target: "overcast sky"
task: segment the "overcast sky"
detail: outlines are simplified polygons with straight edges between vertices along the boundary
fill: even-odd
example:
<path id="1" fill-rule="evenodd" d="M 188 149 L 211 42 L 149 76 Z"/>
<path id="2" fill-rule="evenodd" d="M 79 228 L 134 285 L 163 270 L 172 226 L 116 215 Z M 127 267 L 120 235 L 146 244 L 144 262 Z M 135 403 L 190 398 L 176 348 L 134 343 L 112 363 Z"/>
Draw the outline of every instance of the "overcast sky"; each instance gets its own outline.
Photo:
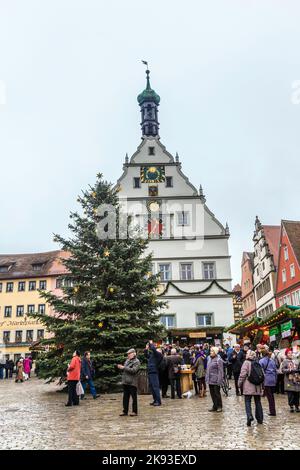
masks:
<path id="1" fill-rule="evenodd" d="M 120 175 L 126 152 L 132 154 L 140 142 L 140 118 L 136 95 L 145 88 L 145 74 L 141 59 L 149 60 L 151 72 L 151 86 L 161 95 L 160 116 L 160 139 L 171 153 L 178 151 L 184 172 L 197 187 L 202 183 L 207 199 L 207 205 L 223 224 L 229 222 L 233 281 L 239 282 L 242 250 L 252 250 L 252 237 L 256 213 L 264 224 L 279 224 L 281 219 L 300 220 L 299 197 L 300 103 L 292 94 L 300 77 L 300 5 L 298 0 L 189 0 L 184 2 L 175 0 L 109 0 L 0 0 L 0 140 L 1 182 L 0 253 L 20 253 L 57 249 L 52 240 L 52 233 L 67 234 L 68 212 L 77 207 L 76 198 L 80 191 L 95 181 L 95 174 L 101 172 L 114 183 Z"/>

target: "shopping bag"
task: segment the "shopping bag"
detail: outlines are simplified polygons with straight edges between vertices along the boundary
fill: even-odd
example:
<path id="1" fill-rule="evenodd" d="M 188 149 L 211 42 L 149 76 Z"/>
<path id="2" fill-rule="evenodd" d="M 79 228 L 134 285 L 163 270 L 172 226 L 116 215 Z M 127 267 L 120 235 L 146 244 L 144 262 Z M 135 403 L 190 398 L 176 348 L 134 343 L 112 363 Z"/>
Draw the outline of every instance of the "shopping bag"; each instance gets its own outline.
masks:
<path id="1" fill-rule="evenodd" d="M 76 386 L 76 394 L 79 396 L 84 395 L 84 390 L 80 381 L 79 380 Z"/>

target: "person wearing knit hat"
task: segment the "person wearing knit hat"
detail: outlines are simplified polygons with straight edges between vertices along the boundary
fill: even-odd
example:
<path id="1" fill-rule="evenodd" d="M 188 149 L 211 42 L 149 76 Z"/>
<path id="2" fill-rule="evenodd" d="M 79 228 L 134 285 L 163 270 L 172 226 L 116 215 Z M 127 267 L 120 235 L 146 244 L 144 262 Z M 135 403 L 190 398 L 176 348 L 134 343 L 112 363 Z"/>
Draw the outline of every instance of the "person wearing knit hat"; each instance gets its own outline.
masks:
<path id="1" fill-rule="evenodd" d="M 284 384 L 285 390 L 288 394 L 288 403 L 290 407 L 290 412 L 300 412 L 299 406 L 300 392 L 300 372 L 299 363 L 293 357 L 293 353 L 292 349 L 288 348 L 285 351 L 286 359 L 283 360 L 282 365 L 282 371 L 284 375 Z"/>
<path id="2" fill-rule="evenodd" d="M 220 392 L 220 388 L 224 378 L 224 368 L 222 359 L 218 356 L 219 348 L 217 347 L 211 347 L 210 352 L 210 356 L 207 363 L 206 376 L 206 382 L 209 386 L 210 393 L 213 403 L 213 407 L 208 411 L 215 412 L 222 412 L 222 400 Z"/>

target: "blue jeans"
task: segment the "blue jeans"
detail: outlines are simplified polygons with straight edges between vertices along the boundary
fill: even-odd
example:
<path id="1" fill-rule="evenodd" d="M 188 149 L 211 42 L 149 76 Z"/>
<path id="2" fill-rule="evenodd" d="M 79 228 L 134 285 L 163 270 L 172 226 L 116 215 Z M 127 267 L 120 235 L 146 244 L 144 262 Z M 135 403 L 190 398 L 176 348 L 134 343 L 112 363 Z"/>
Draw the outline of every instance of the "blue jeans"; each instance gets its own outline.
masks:
<path id="1" fill-rule="evenodd" d="M 87 379 L 87 380 L 82 382 L 82 386 L 84 390 L 84 394 L 86 390 L 86 386 L 88 382 L 90 389 L 90 391 L 93 397 L 97 396 L 96 395 L 96 390 L 92 379 Z"/>
<path id="2" fill-rule="evenodd" d="M 255 414 L 256 420 L 260 423 L 264 422 L 263 421 L 263 411 L 261 403 L 261 397 L 258 395 L 254 395 L 255 407 Z M 247 417 L 248 419 L 253 418 L 252 411 L 251 402 L 252 396 L 250 395 L 245 395 L 245 405 Z"/>
<path id="3" fill-rule="evenodd" d="M 157 373 L 150 373 L 152 374 L 148 374 L 149 384 L 150 388 L 153 398 L 154 402 L 157 403 L 161 404 L 160 389 L 159 382 L 159 378 Z"/>
<path id="4" fill-rule="evenodd" d="M 0 367 L 0 379 L 3 379 L 4 377 L 4 368 L 2 367 Z"/>

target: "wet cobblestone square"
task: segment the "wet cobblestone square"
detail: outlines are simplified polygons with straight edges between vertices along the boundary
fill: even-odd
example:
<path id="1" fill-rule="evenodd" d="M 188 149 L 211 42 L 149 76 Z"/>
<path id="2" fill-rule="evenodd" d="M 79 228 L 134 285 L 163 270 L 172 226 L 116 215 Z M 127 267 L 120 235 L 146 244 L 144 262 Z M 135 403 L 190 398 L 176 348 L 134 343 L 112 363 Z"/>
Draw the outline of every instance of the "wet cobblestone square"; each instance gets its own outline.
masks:
<path id="1" fill-rule="evenodd" d="M 287 404 L 287 396 L 276 396 L 277 417 L 269 417 L 266 398 L 262 398 L 265 418 L 264 425 L 253 424 L 251 428 L 247 428 L 244 407 L 243 397 L 236 397 L 232 391 L 228 398 L 223 397 L 224 413 L 209 413 L 211 402 L 210 397 L 175 400 L 165 399 L 161 407 L 154 408 L 150 406 L 151 396 L 139 396 L 139 414 L 138 418 L 128 417 L 122 418 L 118 416 L 122 409 L 122 394 L 103 395 L 96 402 L 88 394 L 88 399 L 81 402 L 79 407 L 65 408 L 66 394 L 56 392 L 60 389 L 54 384 L 47 384 L 35 378 L 22 384 L 9 380 L 0 381 L 0 434 L 1 449 L 75 449 L 90 450 L 95 449 L 108 450 L 143 449 L 147 450 L 242 449 L 274 450 L 279 449 L 300 449 L 300 413 L 290 413 Z"/>

